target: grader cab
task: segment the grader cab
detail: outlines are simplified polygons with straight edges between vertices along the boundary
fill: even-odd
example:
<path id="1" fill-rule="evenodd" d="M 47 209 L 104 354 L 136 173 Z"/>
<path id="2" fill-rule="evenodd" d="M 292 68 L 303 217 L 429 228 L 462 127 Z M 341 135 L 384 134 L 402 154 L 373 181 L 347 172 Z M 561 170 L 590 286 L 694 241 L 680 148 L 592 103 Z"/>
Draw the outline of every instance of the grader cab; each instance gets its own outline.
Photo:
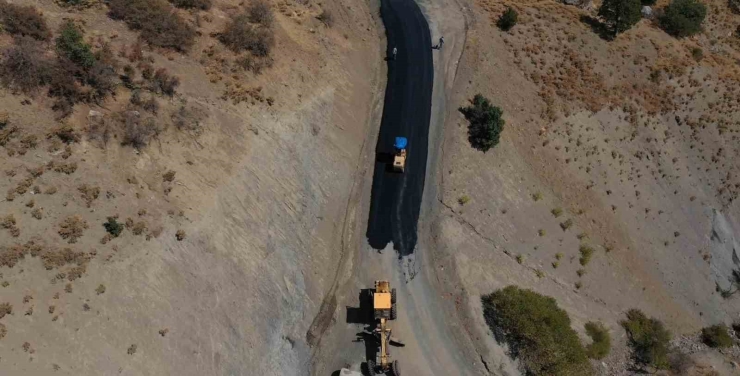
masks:
<path id="1" fill-rule="evenodd" d="M 379 352 L 375 359 L 369 359 L 367 363 L 370 374 L 381 374 L 386 373 L 392 376 L 401 376 L 397 359 L 391 362 L 389 347 L 392 342 L 397 345 L 404 345 L 399 341 L 391 338 L 392 329 L 388 326 L 388 320 L 395 320 L 397 316 L 396 289 L 391 289 L 389 281 L 375 281 L 375 290 L 372 290 L 374 317 L 376 321 L 376 327 L 372 333 L 379 344 Z"/>

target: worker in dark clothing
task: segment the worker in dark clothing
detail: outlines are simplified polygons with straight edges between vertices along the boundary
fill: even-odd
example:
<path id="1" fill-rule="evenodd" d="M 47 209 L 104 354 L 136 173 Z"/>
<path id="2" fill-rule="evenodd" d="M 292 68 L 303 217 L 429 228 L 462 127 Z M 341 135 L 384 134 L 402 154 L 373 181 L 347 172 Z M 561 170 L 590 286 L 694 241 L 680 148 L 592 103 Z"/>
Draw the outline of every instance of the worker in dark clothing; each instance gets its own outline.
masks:
<path id="1" fill-rule="evenodd" d="M 397 50 L 397 49 L 395 46 L 392 51 L 392 60 L 396 60 Z"/>
<path id="2" fill-rule="evenodd" d="M 440 37 L 439 42 L 437 45 L 432 46 L 433 50 L 434 49 L 440 50 L 441 49 L 444 42 L 444 41 L 443 37 Z"/>

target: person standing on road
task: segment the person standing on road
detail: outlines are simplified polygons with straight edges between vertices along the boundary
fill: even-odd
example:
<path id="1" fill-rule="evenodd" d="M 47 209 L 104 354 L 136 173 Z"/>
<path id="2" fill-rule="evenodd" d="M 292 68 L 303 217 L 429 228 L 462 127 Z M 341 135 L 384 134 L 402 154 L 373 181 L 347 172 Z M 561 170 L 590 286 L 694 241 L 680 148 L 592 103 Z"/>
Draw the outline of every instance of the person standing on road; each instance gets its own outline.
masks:
<path id="1" fill-rule="evenodd" d="M 432 49 L 436 49 L 439 50 L 441 49 L 444 42 L 444 41 L 443 37 L 440 37 L 439 42 L 437 45 L 432 46 Z"/>

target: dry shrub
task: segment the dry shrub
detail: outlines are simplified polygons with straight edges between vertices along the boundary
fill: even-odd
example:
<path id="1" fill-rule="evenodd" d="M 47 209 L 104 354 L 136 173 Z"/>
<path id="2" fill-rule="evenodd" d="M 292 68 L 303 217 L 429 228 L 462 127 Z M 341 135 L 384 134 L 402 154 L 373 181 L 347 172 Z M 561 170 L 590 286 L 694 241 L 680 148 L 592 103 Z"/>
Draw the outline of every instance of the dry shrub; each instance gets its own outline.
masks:
<path id="1" fill-rule="evenodd" d="M 137 222 L 132 228 L 131 230 L 134 235 L 139 235 L 143 234 L 146 230 L 147 226 L 146 222 L 140 221 L 142 222 Z"/>
<path id="2" fill-rule="evenodd" d="M 191 107 L 183 105 L 177 110 L 172 113 L 171 118 L 173 123 L 178 130 L 183 131 L 191 131 L 197 134 L 201 133 L 201 126 L 200 122 L 204 116 L 203 113 Z"/>
<path id="3" fill-rule="evenodd" d="M 5 325 L 1 323 L 0 324 L 0 339 L 4 338 L 7 334 L 7 329 Z"/>
<path id="4" fill-rule="evenodd" d="M 51 162 L 52 166 L 51 166 L 55 172 L 65 173 L 65 174 L 69 175 L 73 173 L 77 170 L 77 164 L 76 162 L 66 163 L 57 163 Z M 54 188 L 53 187 L 49 189 L 54 189 L 54 192 L 56 192 L 56 188 Z M 49 193 L 49 190 L 46 191 L 47 194 L 53 194 L 53 193 Z"/>
<path id="5" fill-rule="evenodd" d="M 271 26 L 274 20 L 274 16 L 271 8 L 269 3 L 265 0 L 252 0 L 248 6 L 247 9 L 248 18 L 250 22 L 262 25 L 267 27 Z"/>
<path id="6" fill-rule="evenodd" d="M 28 135 L 20 139 L 20 146 L 25 149 L 34 149 L 38 144 L 38 137 L 35 135 Z"/>
<path id="7" fill-rule="evenodd" d="M 163 181 L 166 182 L 173 182 L 175 178 L 176 173 L 174 170 L 170 170 L 163 174 Z"/>
<path id="8" fill-rule="evenodd" d="M 0 130 L 0 146 L 4 146 L 13 138 L 18 135 L 20 131 L 19 127 L 15 125 L 10 125 L 12 126 L 7 126 L 1 129 Z"/>
<path id="9" fill-rule="evenodd" d="M 60 251 L 48 251 L 41 254 L 41 259 L 45 269 L 50 270 L 72 264 L 79 266 L 85 265 L 90 260 L 90 256 L 83 252 L 76 252 L 69 248 L 65 248 Z"/>
<path id="10" fill-rule="evenodd" d="M 122 145 L 128 145 L 138 149 L 145 147 L 149 142 L 152 137 L 159 133 L 153 118 L 148 118 L 142 121 L 139 112 L 135 111 L 127 111 L 122 116 L 123 120 L 123 130 Z"/>
<path id="11" fill-rule="evenodd" d="M 3 51 L 0 63 L 0 80 L 5 87 L 25 93 L 30 94 L 38 90 L 38 88 L 51 82 L 53 68 L 53 64 L 44 54 L 43 48 L 40 43 L 28 37 L 22 37 L 17 39 L 13 45 Z"/>
<path id="12" fill-rule="evenodd" d="M 330 11 L 326 10 L 322 10 L 322 13 L 317 16 L 317 19 L 322 22 L 325 26 L 330 27 L 334 26 L 334 20 L 333 15 Z"/>
<path id="13" fill-rule="evenodd" d="M 106 289 L 105 285 L 101 284 L 95 290 L 98 295 L 105 293 Z M 135 348 L 135 345 L 134 346 Z"/>
<path id="14" fill-rule="evenodd" d="M 186 51 L 194 44 L 195 30 L 182 19 L 165 0 L 109 0 L 109 17 L 124 21 L 130 29 L 140 31 L 142 39 L 155 46 L 175 49 L 179 51 Z"/>
<path id="15" fill-rule="evenodd" d="M 10 303 L 4 302 L 5 303 L 0 303 L 0 319 L 1 319 L 7 315 L 13 314 L 12 313 L 12 306 Z"/>
<path id="16" fill-rule="evenodd" d="M 0 221 L 0 228 L 6 229 L 10 229 L 16 225 L 16 220 L 12 214 L 10 214 L 2 219 L 2 221 Z"/>
<path id="17" fill-rule="evenodd" d="M 208 10 L 212 5 L 212 0 L 170 0 L 175 7 L 187 9 L 193 9 Z"/>
<path id="18" fill-rule="evenodd" d="M 70 124 L 62 124 L 52 129 L 47 135 L 47 138 L 51 138 L 56 137 L 64 143 L 69 144 L 80 141 L 80 136 Z"/>
<path id="19" fill-rule="evenodd" d="M 180 241 L 184 240 L 186 236 L 186 234 L 184 230 L 178 230 L 175 235 L 177 240 Z"/>
<path id="20" fill-rule="evenodd" d="M 48 188 L 47 188 L 44 194 L 48 195 L 52 195 L 56 193 L 57 192 L 57 188 L 53 186 L 52 186 Z"/>
<path id="21" fill-rule="evenodd" d="M 32 209 L 31 216 L 34 218 L 38 220 L 41 220 L 43 217 L 43 212 L 41 208 L 37 208 L 33 210 Z"/>
<path id="22" fill-rule="evenodd" d="M 97 141 L 99 147 L 105 147 L 111 136 L 111 128 L 108 123 L 102 115 L 93 114 L 95 116 L 88 116 L 88 125 L 86 130 L 87 135 L 90 140 Z"/>
<path id="23" fill-rule="evenodd" d="M 28 36 L 40 41 L 48 41 L 51 37 L 51 33 L 42 14 L 33 6 L 23 6 L 12 4 L 2 1 L 0 4 L 0 18 L 4 29 L 10 34 L 16 36 Z"/>
<path id="24" fill-rule="evenodd" d="M 34 179 L 32 176 L 30 176 L 18 183 L 16 187 L 15 192 L 20 195 L 25 194 L 29 190 L 33 183 Z"/>
<path id="25" fill-rule="evenodd" d="M 65 219 L 60 225 L 60 230 L 59 228 L 58 233 L 63 239 L 67 240 L 71 244 L 76 242 L 83 234 L 84 230 L 89 227 L 86 221 L 82 218 L 78 216 L 70 216 Z"/>
<path id="26" fill-rule="evenodd" d="M 250 71 L 256 75 L 260 75 L 263 69 L 272 67 L 274 61 L 271 57 L 267 56 L 262 57 L 260 56 L 255 56 L 248 53 L 243 55 L 236 59 L 235 64 L 239 67 L 247 71 Z"/>
<path id="27" fill-rule="evenodd" d="M 100 192 L 100 188 L 96 186 L 94 187 L 90 186 L 86 184 L 82 184 L 82 185 L 78 187 L 78 190 L 81 194 L 81 196 L 85 201 L 88 208 L 92 205 L 93 201 L 99 197 Z"/>
<path id="28" fill-rule="evenodd" d="M 152 79 L 151 85 L 151 90 L 160 93 L 165 94 L 169 96 L 173 96 L 177 87 L 180 82 L 178 77 L 170 75 L 165 68 L 161 68 L 156 71 Z"/>
<path id="29" fill-rule="evenodd" d="M 271 28 L 261 27 L 250 24 L 250 17 L 249 13 L 243 13 L 233 18 L 227 25 L 224 31 L 219 36 L 219 40 L 227 47 L 235 52 L 249 51 L 258 56 L 268 56 L 274 44 L 274 34 Z"/>

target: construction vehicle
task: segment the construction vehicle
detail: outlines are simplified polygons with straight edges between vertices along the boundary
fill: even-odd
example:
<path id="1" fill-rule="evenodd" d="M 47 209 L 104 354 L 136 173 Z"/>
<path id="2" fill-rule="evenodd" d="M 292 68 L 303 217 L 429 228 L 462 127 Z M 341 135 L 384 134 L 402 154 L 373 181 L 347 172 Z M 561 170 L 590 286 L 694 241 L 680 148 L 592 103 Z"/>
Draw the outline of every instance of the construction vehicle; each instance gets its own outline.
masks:
<path id="1" fill-rule="evenodd" d="M 407 155 L 406 148 L 409 141 L 404 137 L 396 137 L 394 145 L 395 151 L 393 162 L 393 169 L 395 172 L 399 172 L 403 173 L 405 170 Z"/>
<path id="2" fill-rule="evenodd" d="M 404 345 L 399 341 L 391 338 L 391 329 L 388 325 L 388 320 L 395 320 L 397 316 L 396 289 L 391 289 L 389 281 L 375 281 L 375 289 L 371 292 L 373 300 L 374 319 L 376 320 L 376 327 L 373 332 L 373 334 L 379 344 L 379 354 L 375 360 L 369 359 L 367 363 L 370 375 L 384 373 L 393 376 L 401 376 L 397 359 L 391 362 L 389 351 L 389 347 L 392 342 L 398 345 Z"/>

